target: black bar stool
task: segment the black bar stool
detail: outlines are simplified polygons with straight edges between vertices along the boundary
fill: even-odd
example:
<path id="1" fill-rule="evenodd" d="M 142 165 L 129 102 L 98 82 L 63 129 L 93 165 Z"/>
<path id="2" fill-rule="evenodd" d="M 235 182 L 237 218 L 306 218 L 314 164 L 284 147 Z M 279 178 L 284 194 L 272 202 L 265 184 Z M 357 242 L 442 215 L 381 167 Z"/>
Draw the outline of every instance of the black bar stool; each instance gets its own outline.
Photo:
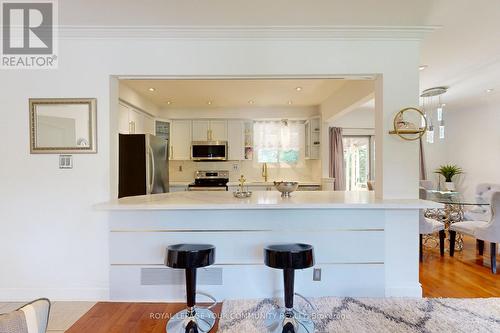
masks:
<path id="1" fill-rule="evenodd" d="M 294 290 L 294 270 L 299 269 L 311 268 L 314 264 L 314 259 L 313 246 L 306 244 L 282 244 L 278 245 L 271 245 L 264 248 L 265 264 L 269 267 L 283 270 L 284 282 L 284 286 L 285 308 L 272 310 L 266 318 L 266 326 L 270 332 L 277 333 L 300 333 L 305 332 L 310 333 L 314 332 L 314 324 L 308 316 L 298 311 L 293 308 Z"/>
<path id="2" fill-rule="evenodd" d="M 215 246 L 206 244 L 175 244 L 167 247 L 167 253 L 165 261 L 166 266 L 179 269 L 185 269 L 187 300 L 187 309 L 177 313 L 167 322 L 167 333 L 202 333 L 209 332 L 214 325 L 215 321 L 215 314 L 208 308 L 202 308 L 196 307 L 196 272 L 197 268 L 205 267 L 213 264 L 215 260 Z"/>

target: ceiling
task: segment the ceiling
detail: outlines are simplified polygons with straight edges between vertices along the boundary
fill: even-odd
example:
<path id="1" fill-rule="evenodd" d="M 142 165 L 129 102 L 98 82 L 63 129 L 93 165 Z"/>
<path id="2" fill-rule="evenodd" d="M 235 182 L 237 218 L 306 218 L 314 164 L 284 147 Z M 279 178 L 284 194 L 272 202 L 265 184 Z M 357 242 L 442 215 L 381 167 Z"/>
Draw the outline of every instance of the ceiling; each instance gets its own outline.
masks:
<path id="1" fill-rule="evenodd" d="M 429 66 L 420 73 L 421 90 L 436 86 L 448 86 L 450 90 L 442 97 L 447 107 L 458 108 L 465 104 L 474 104 L 479 99 L 487 99 L 500 92 L 500 0 L 440 0 L 434 2 L 426 21 L 427 25 L 440 25 L 441 28 L 428 35 L 422 42 L 421 53 L 421 64 Z M 487 94 L 486 89 L 495 89 Z"/>
<path id="2" fill-rule="evenodd" d="M 124 26 L 156 26 L 160 25 L 177 26 L 216 26 L 233 25 L 254 26 L 265 25 L 269 26 L 292 25 L 419 25 L 424 24 L 432 3 L 437 0 L 420 0 L 416 1 L 402 0 L 316 0 L 312 1 L 300 0 L 212 0 L 208 1 L 192 0 L 71 0 L 59 1 L 60 25 Z"/>
<path id="3" fill-rule="evenodd" d="M 421 89 L 442 85 L 451 87 L 444 98 L 448 104 L 457 106 L 500 93 L 500 0 L 421 0 L 417 1 L 389 0 L 317 0 L 313 1 L 295 0 L 213 0 L 209 1 L 191 0 L 106 0 L 73 0 L 71 1 L 59 1 L 60 24 L 68 26 L 238 26 L 338 26 L 342 25 L 357 26 L 418 26 L 429 25 L 442 27 L 423 39 L 421 50 L 421 64 L 429 66 L 421 73 Z M 493 93 L 486 94 L 485 90 L 493 88 Z"/>
<path id="4" fill-rule="evenodd" d="M 160 107 L 165 108 L 235 107 L 258 106 L 312 106 L 320 104 L 337 90 L 346 85 L 350 81 L 339 79 L 268 79 L 236 80 L 123 80 L 119 82 L 125 84 Z M 151 87 L 155 91 L 150 91 Z"/>

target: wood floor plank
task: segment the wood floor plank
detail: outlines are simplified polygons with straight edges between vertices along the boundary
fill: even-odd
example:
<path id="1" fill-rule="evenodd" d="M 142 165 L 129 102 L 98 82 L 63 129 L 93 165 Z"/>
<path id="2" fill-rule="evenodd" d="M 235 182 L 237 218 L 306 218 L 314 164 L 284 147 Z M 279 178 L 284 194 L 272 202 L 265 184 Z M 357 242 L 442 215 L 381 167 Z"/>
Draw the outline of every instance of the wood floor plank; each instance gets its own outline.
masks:
<path id="1" fill-rule="evenodd" d="M 99 302 L 67 331 L 69 333 L 81 333 L 85 332 L 102 333 L 134 333 L 138 332 L 145 333 L 164 333 L 168 319 L 177 312 L 182 310 L 186 307 L 184 303 L 133 303 L 111 302 Z M 219 317 L 222 305 L 218 304 L 212 311 Z M 216 332 L 218 328 L 218 320 L 216 324 L 211 332 Z"/>
<path id="2" fill-rule="evenodd" d="M 465 298 L 500 297 L 500 274 L 492 275 L 489 265 L 489 253 L 485 250 L 483 256 L 479 256 L 476 250 L 476 244 L 473 238 L 464 236 L 464 247 L 463 251 L 455 251 L 454 257 L 450 257 L 447 251 L 443 257 L 440 256 L 438 247 L 434 248 L 424 247 L 424 258 L 420 265 L 420 281 L 422 285 L 424 297 L 442 297 Z M 446 245 L 447 249 L 449 245 L 447 241 Z"/>

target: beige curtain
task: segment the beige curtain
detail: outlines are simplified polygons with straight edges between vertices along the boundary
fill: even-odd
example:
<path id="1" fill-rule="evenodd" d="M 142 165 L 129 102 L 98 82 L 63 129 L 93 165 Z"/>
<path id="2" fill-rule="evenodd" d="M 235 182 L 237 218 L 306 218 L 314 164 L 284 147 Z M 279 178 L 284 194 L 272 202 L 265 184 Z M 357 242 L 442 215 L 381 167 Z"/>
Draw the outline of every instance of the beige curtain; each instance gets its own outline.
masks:
<path id="1" fill-rule="evenodd" d="M 335 179 L 335 190 L 340 191 L 345 190 L 345 179 L 343 141 L 342 128 L 333 127 L 329 129 L 330 160 L 329 161 L 329 176 Z"/>
<path id="2" fill-rule="evenodd" d="M 421 137 L 419 140 L 419 166 L 420 176 L 420 180 L 426 180 L 426 174 L 425 159 L 424 152 L 423 141 Z"/>

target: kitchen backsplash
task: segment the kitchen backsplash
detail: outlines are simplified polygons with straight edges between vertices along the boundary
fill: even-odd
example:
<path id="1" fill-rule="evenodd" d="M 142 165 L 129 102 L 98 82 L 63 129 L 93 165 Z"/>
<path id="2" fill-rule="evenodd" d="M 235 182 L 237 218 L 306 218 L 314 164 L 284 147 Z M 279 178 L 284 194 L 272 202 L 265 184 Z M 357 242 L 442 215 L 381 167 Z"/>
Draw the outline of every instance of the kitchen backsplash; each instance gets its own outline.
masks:
<path id="1" fill-rule="evenodd" d="M 230 174 L 230 181 L 237 181 L 242 173 L 248 181 L 263 181 L 264 179 L 261 175 L 262 169 L 262 165 L 251 161 L 237 161 L 215 162 L 172 161 L 169 161 L 170 181 L 175 182 L 193 181 L 195 171 L 200 170 L 228 170 Z M 305 160 L 301 167 L 278 167 L 270 164 L 268 168 L 268 181 L 279 180 L 316 181 L 319 183 L 321 178 L 321 160 Z"/>

